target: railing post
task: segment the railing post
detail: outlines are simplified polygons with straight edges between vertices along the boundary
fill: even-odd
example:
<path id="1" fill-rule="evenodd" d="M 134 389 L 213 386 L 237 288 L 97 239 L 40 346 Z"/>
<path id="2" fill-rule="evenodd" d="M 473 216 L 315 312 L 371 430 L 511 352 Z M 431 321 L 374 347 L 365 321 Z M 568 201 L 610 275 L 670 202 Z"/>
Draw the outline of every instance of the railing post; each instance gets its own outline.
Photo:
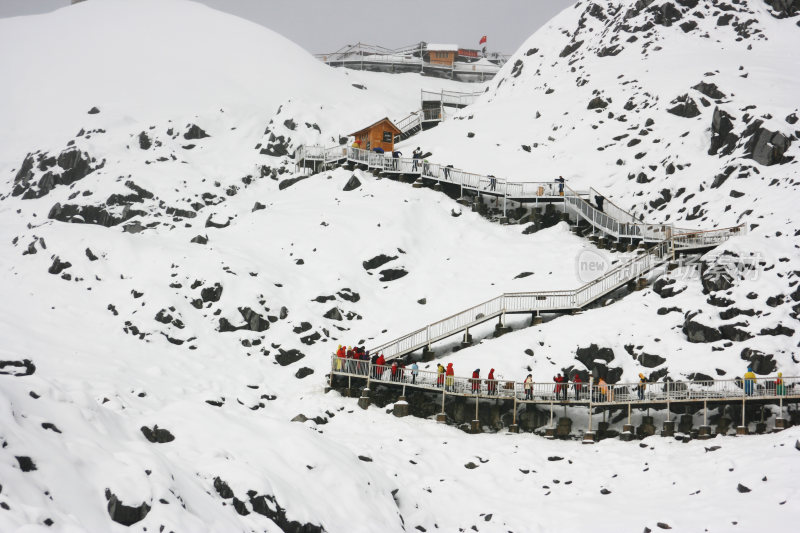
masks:
<path id="1" fill-rule="evenodd" d="M 592 428 L 592 422 L 593 400 L 593 396 L 594 380 L 593 376 L 590 376 L 589 385 L 589 404 L 588 431 L 584 435 L 583 443 L 593 443 L 595 439 L 594 431 L 593 433 Z"/>

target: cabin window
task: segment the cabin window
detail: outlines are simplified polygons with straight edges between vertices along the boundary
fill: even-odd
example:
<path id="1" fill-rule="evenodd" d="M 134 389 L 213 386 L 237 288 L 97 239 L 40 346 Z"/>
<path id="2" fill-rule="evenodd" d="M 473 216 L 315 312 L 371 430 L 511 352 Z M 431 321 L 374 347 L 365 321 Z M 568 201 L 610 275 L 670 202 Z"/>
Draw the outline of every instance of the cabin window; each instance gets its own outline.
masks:
<path id="1" fill-rule="evenodd" d="M 383 134 L 383 142 L 386 143 L 391 143 L 393 139 L 392 133 L 388 131 L 384 131 Z"/>

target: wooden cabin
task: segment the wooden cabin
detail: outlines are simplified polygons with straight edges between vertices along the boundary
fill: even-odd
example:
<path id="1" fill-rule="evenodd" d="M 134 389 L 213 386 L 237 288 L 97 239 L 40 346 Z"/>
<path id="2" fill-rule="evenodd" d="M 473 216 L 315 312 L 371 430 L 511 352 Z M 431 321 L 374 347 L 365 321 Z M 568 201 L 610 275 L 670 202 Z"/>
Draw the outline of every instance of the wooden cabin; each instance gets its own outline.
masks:
<path id="1" fill-rule="evenodd" d="M 382 148 L 387 153 L 391 153 L 394 148 L 394 142 L 395 136 L 401 134 L 401 131 L 389 118 L 386 117 L 365 128 L 349 135 L 355 137 L 355 145 L 360 148 L 370 151 L 378 147 Z"/>
<path id="2" fill-rule="evenodd" d="M 435 65 L 452 66 L 459 49 L 458 45 L 454 44 L 428 44 L 427 46 L 428 62 Z"/>

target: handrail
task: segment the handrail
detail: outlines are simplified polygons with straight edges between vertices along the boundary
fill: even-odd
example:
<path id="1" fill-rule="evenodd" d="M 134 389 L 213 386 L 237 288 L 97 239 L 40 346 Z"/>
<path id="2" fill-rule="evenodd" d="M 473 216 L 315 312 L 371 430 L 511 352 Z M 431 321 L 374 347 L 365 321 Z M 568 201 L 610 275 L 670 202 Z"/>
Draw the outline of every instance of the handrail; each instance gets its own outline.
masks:
<path id="1" fill-rule="evenodd" d="M 553 381 L 527 383 L 508 379 L 498 374 L 493 380 L 463 376 L 441 374 L 436 371 L 413 369 L 407 366 L 377 365 L 366 359 L 341 358 L 333 355 L 331 359 L 331 374 L 368 378 L 371 382 L 390 383 L 407 387 L 426 389 L 456 395 L 494 398 L 515 399 L 519 402 L 586 404 L 591 400 L 592 404 L 620 404 L 681 402 L 706 400 L 719 401 L 735 400 L 800 398 L 800 377 L 759 376 L 752 381 L 741 378 L 721 380 L 697 380 L 645 382 L 597 383 L 592 380 L 584 382 L 567 381 L 560 384 Z"/>
<path id="2" fill-rule="evenodd" d="M 607 293 L 661 264 L 667 255 L 668 245 L 665 241 L 653 247 L 644 253 L 621 264 L 594 280 L 572 290 L 506 293 L 427 325 L 407 334 L 370 349 L 371 353 L 383 353 L 388 360 L 464 330 L 469 327 L 489 320 L 505 313 L 518 313 L 571 310 L 580 309 Z M 450 322 L 456 323 L 446 329 L 439 327 Z"/>

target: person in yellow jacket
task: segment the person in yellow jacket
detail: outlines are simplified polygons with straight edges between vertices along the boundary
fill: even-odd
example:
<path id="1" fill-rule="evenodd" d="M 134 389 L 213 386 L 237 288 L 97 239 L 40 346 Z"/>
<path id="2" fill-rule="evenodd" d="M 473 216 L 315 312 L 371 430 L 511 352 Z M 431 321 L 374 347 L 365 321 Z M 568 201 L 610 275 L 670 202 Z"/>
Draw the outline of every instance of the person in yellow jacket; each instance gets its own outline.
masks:
<path id="1" fill-rule="evenodd" d="M 597 387 L 599 394 L 598 401 L 607 401 L 608 397 L 608 387 L 606 382 L 602 377 L 598 379 Z"/>
<path id="2" fill-rule="evenodd" d="M 783 378 L 782 379 L 782 374 L 780 371 L 777 375 L 776 384 L 776 393 L 777 395 L 782 396 L 786 395 L 786 389 Z"/>
<path id="3" fill-rule="evenodd" d="M 645 391 L 647 383 L 647 379 L 643 373 L 639 373 L 639 379 L 640 377 L 639 383 L 637 387 L 637 391 L 639 400 L 644 400 Z"/>
<path id="4" fill-rule="evenodd" d="M 756 381 L 756 375 L 752 372 L 752 367 L 748 367 L 747 371 L 744 375 L 744 390 L 746 396 L 752 396 Z"/>

